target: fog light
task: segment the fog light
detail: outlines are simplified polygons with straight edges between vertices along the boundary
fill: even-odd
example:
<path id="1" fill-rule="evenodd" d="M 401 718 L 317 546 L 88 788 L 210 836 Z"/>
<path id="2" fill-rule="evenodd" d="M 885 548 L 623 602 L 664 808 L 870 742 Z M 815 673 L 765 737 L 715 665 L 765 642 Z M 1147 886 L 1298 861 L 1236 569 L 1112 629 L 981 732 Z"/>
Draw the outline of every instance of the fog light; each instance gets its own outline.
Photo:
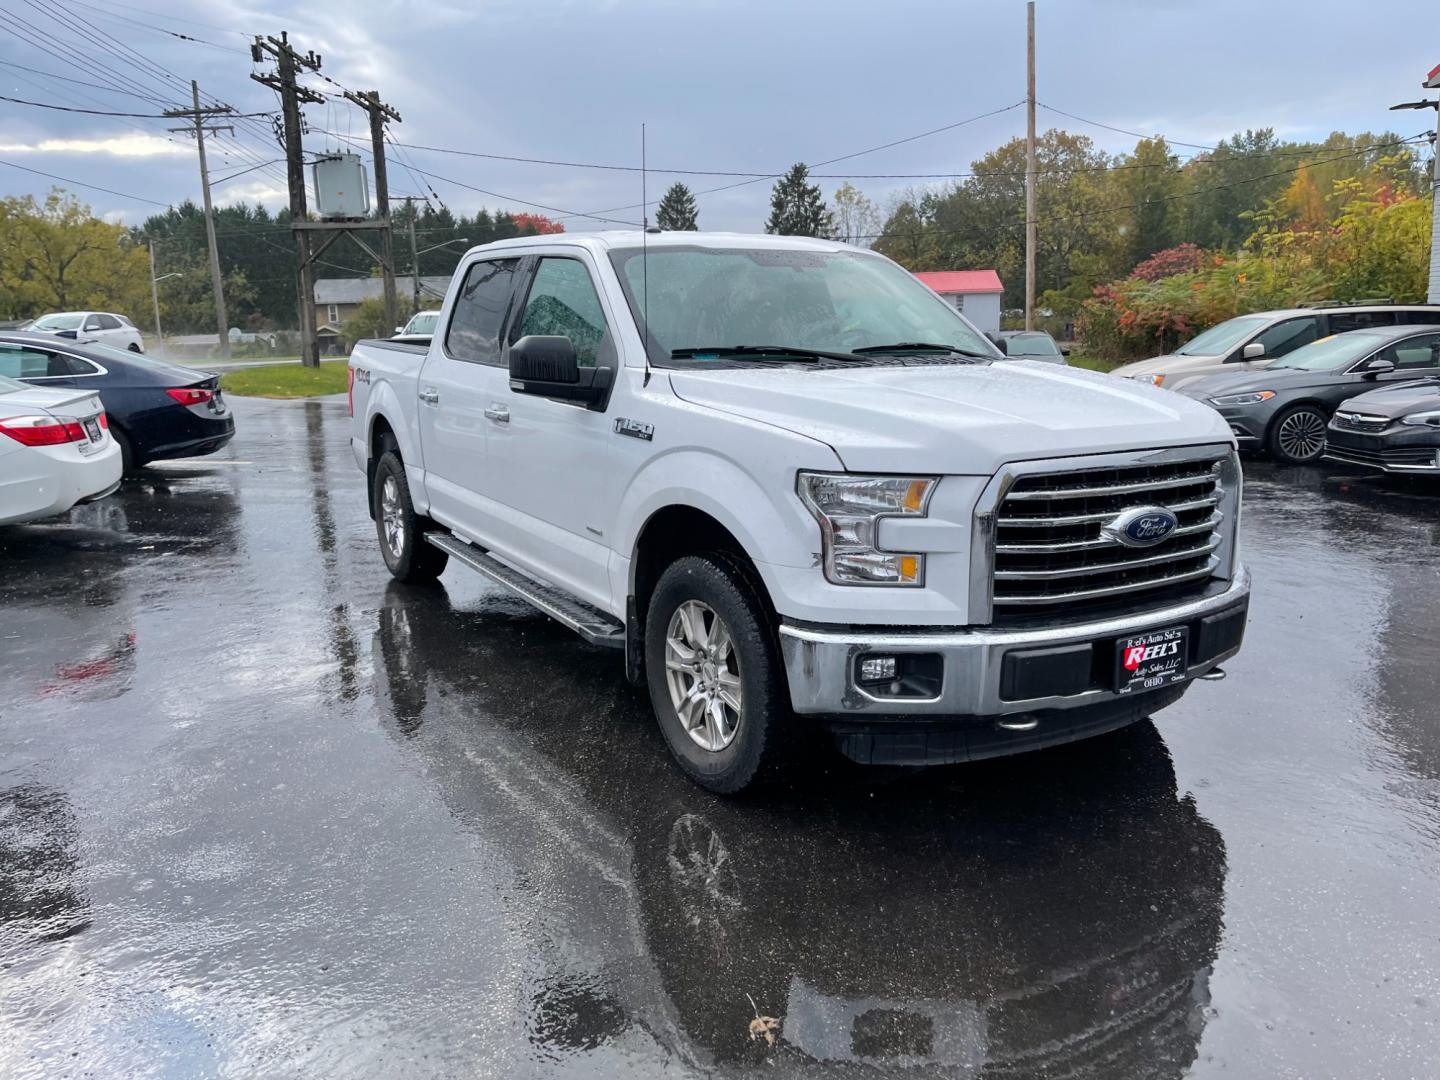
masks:
<path id="1" fill-rule="evenodd" d="M 898 670 L 897 657 L 868 657 L 861 659 L 859 667 L 859 678 L 862 683 L 875 683 L 891 681 L 896 679 Z"/>

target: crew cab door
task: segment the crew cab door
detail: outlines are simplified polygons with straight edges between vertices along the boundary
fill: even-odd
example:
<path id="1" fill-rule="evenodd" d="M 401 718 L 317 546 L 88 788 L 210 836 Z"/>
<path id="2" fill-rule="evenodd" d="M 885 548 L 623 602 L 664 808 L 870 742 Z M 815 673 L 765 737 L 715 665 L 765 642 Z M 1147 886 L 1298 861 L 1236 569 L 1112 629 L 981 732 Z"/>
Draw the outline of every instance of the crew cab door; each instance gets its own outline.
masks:
<path id="1" fill-rule="evenodd" d="M 612 466 L 613 419 L 605 409 L 513 391 L 506 376 L 490 402 L 488 490 L 504 508 L 503 555 L 604 610 L 610 603 L 608 531 L 611 525 L 617 483 Z M 507 337 L 507 347 L 526 335 L 561 335 L 572 340 L 580 366 L 618 366 L 613 313 L 608 310 L 587 254 L 574 249 L 527 258 L 526 274 Z"/>
<path id="2" fill-rule="evenodd" d="M 489 546 L 494 515 L 486 491 L 491 466 L 487 451 L 488 422 L 485 414 L 499 387 L 509 381 L 502 356 L 503 335 L 520 275 L 521 260 L 513 257 L 478 261 L 467 266 L 446 325 L 438 328 L 416 382 L 416 413 L 425 468 L 425 488 L 431 516 L 467 537 Z"/>

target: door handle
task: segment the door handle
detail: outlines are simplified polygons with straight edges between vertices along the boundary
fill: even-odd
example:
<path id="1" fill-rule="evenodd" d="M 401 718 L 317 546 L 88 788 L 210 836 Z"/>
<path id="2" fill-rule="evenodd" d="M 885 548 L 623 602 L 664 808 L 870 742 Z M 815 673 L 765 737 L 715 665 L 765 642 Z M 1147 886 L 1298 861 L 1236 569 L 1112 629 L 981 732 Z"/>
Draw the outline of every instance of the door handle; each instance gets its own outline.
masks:
<path id="1" fill-rule="evenodd" d="M 488 419 L 497 423 L 509 423 L 510 419 L 510 413 L 507 407 L 497 404 L 493 404 L 484 410 L 484 416 Z"/>
<path id="2" fill-rule="evenodd" d="M 421 388 L 418 396 L 421 401 L 432 405 L 438 404 L 439 398 L 438 390 L 432 387 Z"/>

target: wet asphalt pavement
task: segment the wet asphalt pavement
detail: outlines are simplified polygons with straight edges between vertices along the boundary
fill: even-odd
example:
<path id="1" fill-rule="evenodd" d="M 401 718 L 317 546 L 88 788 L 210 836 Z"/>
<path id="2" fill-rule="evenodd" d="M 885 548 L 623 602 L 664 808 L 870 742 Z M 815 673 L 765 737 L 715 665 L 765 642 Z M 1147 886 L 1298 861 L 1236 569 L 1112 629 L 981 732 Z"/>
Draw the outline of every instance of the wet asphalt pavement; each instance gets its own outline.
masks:
<path id="1" fill-rule="evenodd" d="M 876 773 L 823 760 L 792 789 L 733 803 L 700 792 L 673 770 L 644 698 L 624 683 L 620 663 L 456 568 L 433 590 L 389 584 L 347 446 L 344 401 L 235 404 L 239 436 L 219 457 L 162 466 L 65 522 L 0 533 L 0 1076 L 674 1076 L 743 1073 L 763 1064 L 771 1075 L 1435 1077 L 1440 1060 L 1440 493 L 1252 462 L 1243 541 L 1257 586 L 1247 644 L 1224 683 L 1200 685 L 1154 723 L 1042 755 L 920 773 Z M 776 1043 L 750 1036 L 756 1014 L 780 1020 Z"/>

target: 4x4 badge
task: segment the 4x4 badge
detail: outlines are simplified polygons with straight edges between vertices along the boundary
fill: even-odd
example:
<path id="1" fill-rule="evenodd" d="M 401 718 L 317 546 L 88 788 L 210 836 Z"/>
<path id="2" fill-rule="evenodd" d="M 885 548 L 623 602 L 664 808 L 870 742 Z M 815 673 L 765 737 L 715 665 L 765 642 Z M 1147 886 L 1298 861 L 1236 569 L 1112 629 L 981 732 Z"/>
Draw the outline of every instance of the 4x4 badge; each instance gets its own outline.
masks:
<path id="1" fill-rule="evenodd" d="M 651 424 L 625 418 L 617 418 L 614 423 L 614 429 L 617 434 L 623 435 L 647 441 L 651 441 L 653 437 L 653 428 Z"/>

